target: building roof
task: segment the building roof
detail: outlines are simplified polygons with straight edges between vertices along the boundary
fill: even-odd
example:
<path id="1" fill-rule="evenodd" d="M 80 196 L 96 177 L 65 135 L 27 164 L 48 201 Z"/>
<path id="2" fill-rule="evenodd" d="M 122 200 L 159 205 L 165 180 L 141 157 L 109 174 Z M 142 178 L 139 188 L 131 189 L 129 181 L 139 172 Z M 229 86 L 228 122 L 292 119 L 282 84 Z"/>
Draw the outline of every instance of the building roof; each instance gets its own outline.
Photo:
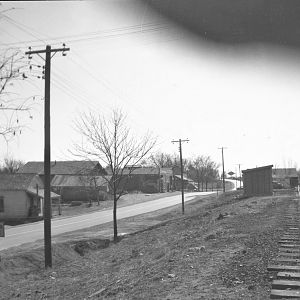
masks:
<path id="1" fill-rule="evenodd" d="M 266 165 L 268 166 L 264 166 L 250 169 L 242 170 L 242 173 L 245 173 L 258 171 L 268 169 L 272 169 L 273 165 Z"/>
<path id="2" fill-rule="evenodd" d="M 156 167 L 135 167 L 133 168 L 127 167 L 123 169 L 123 173 L 124 177 L 126 175 L 159 175 L 160 173 L 160 169 Z M 111 175 L 111 171 L 110 168 L 106 168 L 106 170 L 107 174 Z"/>
<path id="3" fill-rule="evenodd" d="M 51 162 L 51 174 L 55 175 L 57 174 L 61 175 L 78 174 L 87 174 L 91 172 L 95 169 L 97 165 L 100 165 L 98 161 L 53 161 L 55 162 Z M 44 174 L 44 162 L 36 161 L 30 161 L 32 162 L 27 162 L 18 172 L 18 173 L 29 174 L 27 173 L 34 174 L 40 174 L 38 175 Z"/>
<path id="4" fill-rule="evenodd" d="M 183 180 L 186 181 L 191 182 L 195 182 L 191 179 L 190 179 L 184 175 L 183 176 Z M 175 175 L 173 176 L 181 180 L 181 175 Z"/>
<path id="5" fill-rule="evenodd" d="M 274 178 L 281 178 L 294 177 L 298 177 L 297 171 L 296 168 L 277 168 L 272 170 L 272 174 Z"/>
<path id="6" fill-rule="evenodd" d="M 52 181 L 51 180 L 51 185 L 57 187 L 74 187 L 83 186 L 87 187 L 94 186 L 94 178 L 96 181 L 96 185 L 99 186 L 105 186 L 110 178 L 112 177 L 110 176 L 97 176 L 77 175 L 55 175 Z"/>
<path id="7" fill-rule="evenodd" d="M 26 190 L 30 188 L 31 187 L 31 183 L 34 178 L 37 175 L 33 174 L 20 174 L 16 173 L 18 174 L 0 174 L 0 190 Z"/>
<path id="8" fill-rule="evenodd" d="M 173 175 L 173 171 L 172 168 L 162 167 L 164 168 L 160 168 L 160 173 L 162 174 L 166 174 Z"/>
<path id="9" fill-rule="evenodd" d="M 129 175 L 127 174 L 136 175 L 156 175 L 160 174 L 160 169 L 155 167 L 140 167 L 136 168 L 132 169 L 134 170 L 127 169 L 127 168 L 123 170 L 123 175 Z"/>

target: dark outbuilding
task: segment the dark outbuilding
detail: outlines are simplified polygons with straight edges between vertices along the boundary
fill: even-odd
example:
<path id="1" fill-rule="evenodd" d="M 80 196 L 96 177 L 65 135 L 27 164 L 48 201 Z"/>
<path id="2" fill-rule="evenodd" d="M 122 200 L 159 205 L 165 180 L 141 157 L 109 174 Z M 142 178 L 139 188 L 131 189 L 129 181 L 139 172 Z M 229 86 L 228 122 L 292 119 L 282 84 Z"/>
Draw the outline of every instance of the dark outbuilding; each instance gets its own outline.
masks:
<path id="1" fill-rule="evenodd" d="M 273 194 L 272 177 L 272 169 L 273 165 L 270 165 L 266 166 L 244 170 L 242 171 L 243 175 L 243 181 L 244 193 L 246 197 L 256 196 L 271 195 Z"/>

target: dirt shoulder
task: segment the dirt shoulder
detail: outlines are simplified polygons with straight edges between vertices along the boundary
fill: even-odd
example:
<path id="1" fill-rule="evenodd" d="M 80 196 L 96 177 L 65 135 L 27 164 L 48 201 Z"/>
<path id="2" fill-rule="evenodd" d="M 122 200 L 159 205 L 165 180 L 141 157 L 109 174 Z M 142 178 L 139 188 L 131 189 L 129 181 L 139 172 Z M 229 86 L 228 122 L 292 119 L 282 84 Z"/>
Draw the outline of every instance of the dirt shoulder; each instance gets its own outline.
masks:
<path id="1" fill-rule="evenodd" d="M 76 232 L 77 241 L 74 241 L 75 235 L 58 237 L 53 246 L 54 267 L 50 270 L 43 270 L 43 248 L 32 247 L 1 252 L 0 272 L 1 299 L 167 299 L 268 299 L 270 284 L 267 263 L 277 252 L 277 242 L 283 225 L 278 217 L 283 209 L 292 201 L 292 197 L 266 197 L 238 200 L 232 195 L 218 197 L 212 196 L 192 201 L 186 205 L 186 214 L 182 216 L 179 206 L 122 220 L 119 223 L 120 232 L 125 232 L 134 226 L 139 229 L 139 233 L 126 235 L 120 242 L 107 244 L 99 241 L 99 236 L 110 229 L 108 224 L 90 229 L 88 234 L 84 231 Z M 82 253 L 74 251 L 78 245 L 82 245 Z"/>

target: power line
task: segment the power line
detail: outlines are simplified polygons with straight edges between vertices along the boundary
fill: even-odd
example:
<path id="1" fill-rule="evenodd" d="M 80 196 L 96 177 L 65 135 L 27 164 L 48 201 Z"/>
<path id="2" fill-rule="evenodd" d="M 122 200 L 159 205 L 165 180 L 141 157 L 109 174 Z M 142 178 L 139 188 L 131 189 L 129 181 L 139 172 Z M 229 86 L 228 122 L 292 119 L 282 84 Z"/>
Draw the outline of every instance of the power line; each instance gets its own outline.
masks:
<path id="1" fill-rule="evenodd" d="M 93 68 L 93 66 L 91 65 L 78 54 L 77 52 L 73 50 L 75 54 L 79 59 L 84 61 L 85 65 L 81 65 L 81 64 L 76 61 L 71 59 L 71 61 L 77 65 L 83 70 L 92 78 L 98 82 L 102 85 L 115 96 L 121 100 L 125 100 L 127 104 L 132 106 L 129 99 L 115 87 L 112 87 L 108 80 L 106 79 L 102 76 L 100 77 L 98 73 L 96 75 L 89 70 Z M 141 106 L 139 104 L 134 106 L 135 110 L 139 111 L 140 114 L 142 114 Z M 137 126 L 141 126 L 144 125 L 135 121 L 137 120 L 132 119 L 132 120 Z M 88 69 L 84 66 L 86 65 L 90 67 Z"/>
<path id="2" fill-rule="evenodd" d="M 78 95 L 80 94 L 74 92 L 75 89 L 79 90 L 81 86 L 80 82 L 75 85 L 74 86 L 73 81 L 67 80 L 66 76 L 62 75 L 57 71 L 52 71 L 53 76 L 51 82 L 58 88 L 63 92 L 79 103 L 83 104 L 86 106 L 93 106 L 93 109 L 99 109 L 94 106 L 91 103 L 88 98 L 87 99 L 84 95 L 88 94 L 88 91 L 81 88 L 82 89 L 81 93 L 83 95 Z"/>
<path id="3" fill-rule="evenodd" d="M 30 35 L 40 41 L 44 43 L 45 44 L 44 40 L 41 39 L 27 30 L 23 24 L 19 25 L 15 20 L 9 17 L 4 15 L 5 20 L 12 24 L 18 28 L 22 31 Z"/>
<path id="4" fill-rule="evenodd" d="M 113 28 L 108 30 L 104 30 L 89 32 L 87 37 L 86 34 L 82 34 L 66 36 L 52 38 L 50 36 L 47 41 L 57 40 L 68 37 L 73 38 L 75 42 L 87 40 L 92 40 L 102 38 L 118 37 L 129 34 L 143 33 L 152 32 L 156 32 L 168 27 L 163 25 L 167 23 L 149 22 L 151 23 L 138 24 L 129 26 L 125 26 L 117 28 Z M 89 69 L 84 66 L 80 65 L 76 60 L 71 59 L 72 62 L 76 64 L 87 73 L 87 74 L 106 88 L 114 95 L 123 100 L 125 99 L 124 95 L 117 91 L 115 87 L 113 89 L 111 86 L 104 78 L 99 78 L 99 76 L 96 76 L 90 71 L 91 67 Z M 87 104 L 91 107 L 91 103 L 85 99 L 83 100 L 84 97 L 79 97 L 71 90 L 70 85 L 66 83 L 67 79 L 64 77 L 64 83 L 58 82 L 55 83 L 56 86 L 65 93 L 71 94 L 73 99 L 77 99 L 80 98 L 79 102 Z M 31 32 L 25 29 L 27 28 L 32 31 L 33 29 L 11 18 L 7 17 L 6 19 L 15 26 L 19 29 L 35 38 L 39 41 L 42 41 L 45 45 L 46 40 L 40 38 Z M 8 44 L 7 45 L 25 44 L 32 41 L 24 41 Z M 141 113 L 141 106 L 137 110 L 136 106 L 135 109 Z M 77 91 L 80 86 L 79 83 L 75 88 Z M 127 98 L 126 102 L 132 105 Z M 34 40 L 32 42 L 36 43 L 38 41 Z M 133 120 L 135 124 L 137 120 Z M 77 56 L 82 59 L 78 54 Z M 138 124 L 139 127 L 142 124 Z M 81 39 L 77 38 L 84 37 Z M 68 90 L 66 93 L 66 88 Z M 37 34 L 41 35 L 40 33 Z"/>
<path id="5" fill-rule="evenodd" d="M 15 46 L 21 44 L 32 44 L 38 41 L 42 41 L 45 45 L 46 42 L 50 42 L 54 45 L 61 44 L 61 40 L 65 40 L 66 42 L 71 43 L 83 42 L 89 40 L 95 40 L 111 38 L 116 38 L 132 34 L 140 34 L 159 31 L 163 29 L 167 29 L 168 26 L 159 25 L 162 23 L 153 23 L 153 26 L 150 22 L 149 25 L 145 24 L 146 29 L 140 29 L 140 25 L 136 25 L 124 27 L 116 28 L 108 30 L 104 30 L 93 32 L 77 35 L 73 35 L 57 37 L 45 39 L 41 39 L 20 26 L 16 24 L 12 24 L 14 25 L 24 32 L 32 36 L 38 40 L 28 40 L 19 42 L 9 43 L 5 44 L 8 46 Z M 54 43 L 52 42 L 57 40 L 60 42 Z M 34 45 L 37 47 L 40 45 Z"/>
<path id="6" fill-rule="evenodd" d="M 55 76 L 60 78 L 61 79 L 56 81 L 56 79 L 52 77 L 52 81 L 56 87 L 69 96 L 74 100 L 79 103 L 83 104 L 86 106 L 91 107 L 95 110 L 98 110 L 99 108 L 92 104 L 90 100 L 83 96 L 78 95 L 78 93 L 74 93 L 75 88 L 77 91 L 81 86 L 80 82 L 75 86 L 73 85 L 74 79 L 73 82 L 69 80 L 65 77 L 66 76 L 60 75 L 56 72 L 52 72 Z M 104 81 L 102 81 L 91 73 L 88 69 L 83 67 L 75 61 L 71 60 L 74 64 L 75 63 L 89 74 L 91 77 L 99 82 L 112 92 L 112 94 L 118 94 Z M 90 93 L 86 90 L 82 90 L 82 95 L 85 95 Z M 102 106 L 101 110 L 105 110 L 107 111 L 106 107 Z M 76 55 L 80 58 L 81 58 L 78 54 Z M 119 95 L 117 96 L 121 98 Z"/>

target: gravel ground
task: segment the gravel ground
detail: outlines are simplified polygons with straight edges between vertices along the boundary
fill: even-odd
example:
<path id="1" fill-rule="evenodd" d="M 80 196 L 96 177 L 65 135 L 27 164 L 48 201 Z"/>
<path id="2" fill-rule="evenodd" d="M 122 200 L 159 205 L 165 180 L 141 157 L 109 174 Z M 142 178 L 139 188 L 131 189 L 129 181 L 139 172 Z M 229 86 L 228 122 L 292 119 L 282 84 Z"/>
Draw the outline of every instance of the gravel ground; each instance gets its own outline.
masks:
<path id="1" fill-rule="evenodd" d="M 182 217 L 178 212 L 178 208 L 165 210 L 162 215 L 156 212 L 128 219 L 129 223 L 134 221 L 139 222 L 143 219 L 164 221 L 160 226 L 156 225 L 148 230 L 126 236 L 118 244 L 110 243 L 109 247 L 94 240 L 82 244 L 83 250 L 80 254 L 74 250 L 74 242 L 57 243 L 53 246 L 54 258 L 54 268 L 43 271 L 43 254 L 41 249 L 26 251 L 17 248 L 10 253 L 1 253 L 0 272 L 1 299 L 205 299 L 268 299 L 270 292 L 270 275 L 267 271 L 267 263 L 277 252 L 277 242 L 282 231 L 282 221 L 279 217 L 291 202 L 292 197 L 285 196 L 242 199 L 236 199 L 233 193 L 226 196 L 212 197 L 199 201 L 195 200 L 186 205 L 186 214 Z"/>

